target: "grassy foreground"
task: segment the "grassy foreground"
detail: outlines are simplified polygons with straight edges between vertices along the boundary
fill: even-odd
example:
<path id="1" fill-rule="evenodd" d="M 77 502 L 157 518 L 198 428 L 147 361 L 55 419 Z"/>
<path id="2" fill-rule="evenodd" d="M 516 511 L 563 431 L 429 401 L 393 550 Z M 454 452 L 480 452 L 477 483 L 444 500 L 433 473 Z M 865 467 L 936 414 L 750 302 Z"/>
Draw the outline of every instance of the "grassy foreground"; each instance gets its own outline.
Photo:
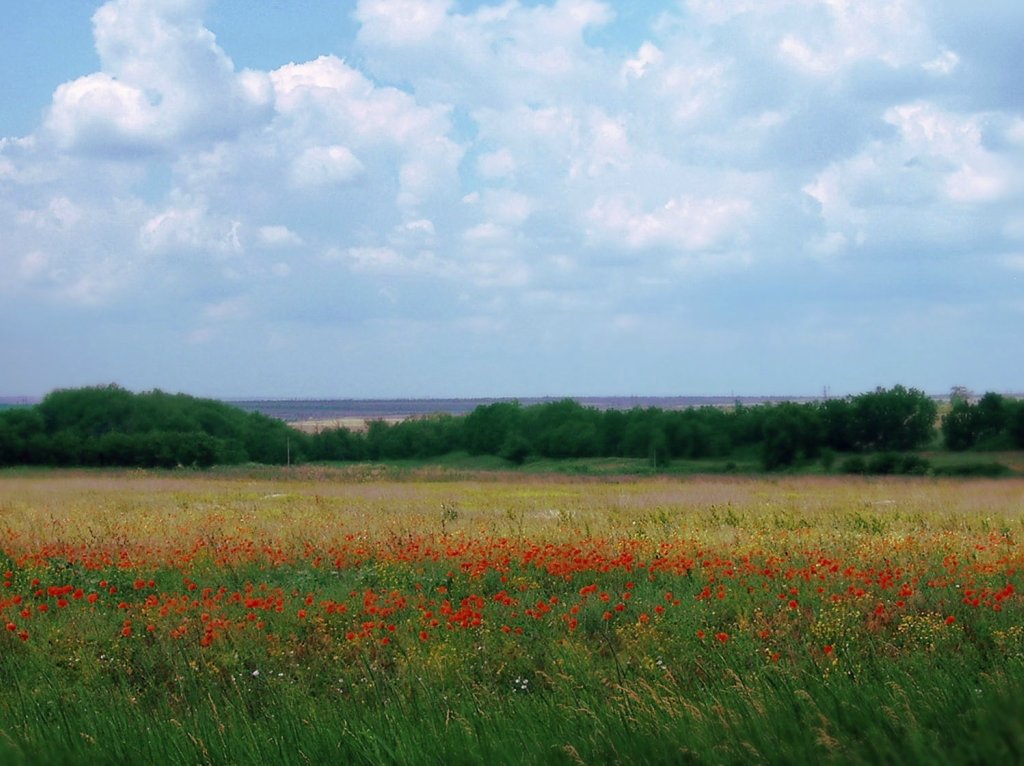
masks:
<path id="1" fill-rule="evenodd" d="M 406 482 L 329 469 L 300 469 L 267 476 L 80 472 L 0 473 L 0 763 L 906 763 L 1016 763 L 1024 760 L 1024 552 L 1024 481 L 798 478 L 595 479 L 489 476 L 452 481 L 414 474 Z"/>

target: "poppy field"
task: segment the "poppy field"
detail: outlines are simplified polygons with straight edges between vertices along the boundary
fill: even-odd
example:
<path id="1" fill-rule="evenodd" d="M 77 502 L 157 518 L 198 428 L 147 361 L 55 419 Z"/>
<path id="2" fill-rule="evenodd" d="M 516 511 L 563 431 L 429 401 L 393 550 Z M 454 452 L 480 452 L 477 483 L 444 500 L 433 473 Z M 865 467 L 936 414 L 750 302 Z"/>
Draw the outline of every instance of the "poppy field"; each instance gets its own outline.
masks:
<path id="1" fill-rule="evenodd" d="M 246 472 L 11 472 L 0 476 L 0 763 L 77 763 L 1014 763 L 1024 761 L 1024 481 L 836 478 L 581 479 L 492 474 L 455 476 L 426 472 L 398 476 L 371 469 L 304 468 Z"/>

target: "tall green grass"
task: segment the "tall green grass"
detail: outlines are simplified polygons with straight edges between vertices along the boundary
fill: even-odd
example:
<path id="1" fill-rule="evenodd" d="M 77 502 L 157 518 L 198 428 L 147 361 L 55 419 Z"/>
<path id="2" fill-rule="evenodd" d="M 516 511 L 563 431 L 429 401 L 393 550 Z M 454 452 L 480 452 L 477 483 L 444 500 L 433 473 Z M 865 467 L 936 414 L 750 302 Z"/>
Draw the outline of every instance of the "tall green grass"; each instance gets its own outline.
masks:
<path id="1" fill-rule="evenodd" d="M 597 647 L 554 650 L 549 671 L 483 681 L 455 671 L 435 677 L 428 668 L 406 668 L 398 676 L 371 666 L 338 669 L 348 686 L 261 662 L 260 673 L 240 654 L 227 667 L 188 654 L 167 658 L 167 672 L 180 679 L 172 692 L 164 686 L 168 677 L 68 679 L 49 657 L 31 656 L 5 665 L 0 710 L 0 761 L 7 764 L 111 763 L 400 763 L 864 763 L 1018 763 L 1024 755 L 1023 704 L 1024 670 L 1019 659 L 976 658 L 968 663 L 915 656 L 895 662 L 880 658 L 863 666 L 856 676 L 843 672 L 825 674 L 819 662 L 752 669 L 724 654 L 699 668 L 686 665 L 654 674 L 628 671 L 622 679 L 611 677 Z"/>
<path id="2" fill-rule="evenodd" d="M 669 611 L 658 625 L 605 621 L 598 602 L 580 612 L 580 629 L 571 635 L 554 620 L 525 636 L 508 635 L 492 624 L 470 631 L 439 632 L 426 642 L 400 630 L 393 646 L 349 645 L 322 624 L 284 615 L 273 626 L 279 641 L 227 636 L 208 647 L 143 633 L 125 639 L 105 612 L 86 613 L 70 624 L 35 625 L 31 642 L 0 634 L 0 764 L 247 763 L 449 764 L 454 763 L 863 763 L 1016 763 L 1024 754 L 1024 634 L 1001 614 L 966 610 L 952 626 L 928 605 L 885 630 L 871 627 L 865 603 L 822 608 L 808 631 L 781 628 L 768 646 L 750 632 L 732 628 L 727 642 L 696 634 L 715 620 L 732 627 L 754 618 L 765 605 L 758 595 L 742 594 L 706 609 Z M 355 587 L 361 574 L 350 571 L 340 583 L 328 574 L 285 569 L 261 574 L 325 593 Z M 638 582 L 635 602 L 656 603 L 666 582 Z M 577 589 L 553 578 L 536 583 L 537 589 L 569 600 Z M 701 582 L 671 581 L 675 596 L 690 604 Z M 607 588 L 622 588 L 622 573 L 602 578 Z M 833 654 L 822 652 L 824 641 L 835 642 Z M 241 581 L 259 571 L 236 572 Z"/>

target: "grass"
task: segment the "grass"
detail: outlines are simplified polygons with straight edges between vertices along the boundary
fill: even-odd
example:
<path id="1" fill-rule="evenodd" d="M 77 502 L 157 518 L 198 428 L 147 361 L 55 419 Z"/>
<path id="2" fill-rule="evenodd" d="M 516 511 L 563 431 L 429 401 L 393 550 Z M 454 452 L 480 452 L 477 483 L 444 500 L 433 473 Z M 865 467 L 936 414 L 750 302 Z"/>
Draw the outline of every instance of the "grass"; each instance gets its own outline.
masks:
<path id="1" fill-rule="evenodd" d="M 1024 618 L 1023 587 L 1024 481 L 813 477 L 577 477 L 435 468 L 308 467 L 224 472 L 4 472 L 0 480 L 0 763 L 165 763 L 1013 763 L 1024 758 Z"/>

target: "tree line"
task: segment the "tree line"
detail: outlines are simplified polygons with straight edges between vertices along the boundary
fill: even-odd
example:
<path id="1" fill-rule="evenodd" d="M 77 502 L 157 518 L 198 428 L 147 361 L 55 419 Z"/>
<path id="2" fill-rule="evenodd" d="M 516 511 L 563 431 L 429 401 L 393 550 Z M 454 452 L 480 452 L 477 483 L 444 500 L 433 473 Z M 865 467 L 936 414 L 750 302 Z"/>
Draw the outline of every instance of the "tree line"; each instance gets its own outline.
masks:
<path id="1" fill-rule="evenodd" d="M 0 465 L 107 466 L 174 467 L 178 465 L 204 467 L 251 462 L 277 464 L 286 462 L 289 443 L 297 433 L 283 422 L 255 413 L 248 413 L 219 401 L 157 391 L 135 394 L 116 385 L 53 391 L 36 406 L 11 408 L 0 412 Z"/>
<path id="2" fill-rule="evenodd" d="M 494 455 L 518 465 L 533 457 L 552 458 L 626 457 L 647 459 L 656 467 L 680 459 L 756 457 L 766 471 L 817 461 L 830 468 L 838 455 L 847 456 L 840 468 L 849 472 L 916 473 L 926 465 L 909 451 L 941 447 L 956 451 L 1024 448 L 1024 402 L 989 393 L 975 402 L 959 397 L 939 422 L 937 403 L 919 390 L 897 386 L 852 396 L 802 404 L 786 403 L 721 408 L 601 410 L 569 399 L 527 406 L 511 401 L 481 405 L 465 416 L 437 415 L 394 423 L 372 421 L 365 433 L 338 427 L 307 435 L 278 420 L 217 401 L 155 391 L 136 394 L 116 386 L 55 390 L 36 405 L 0 411 L 0 465 L 203 467 L 221 464 L 427 459 L 461 451 L 474 455 Z"/>

